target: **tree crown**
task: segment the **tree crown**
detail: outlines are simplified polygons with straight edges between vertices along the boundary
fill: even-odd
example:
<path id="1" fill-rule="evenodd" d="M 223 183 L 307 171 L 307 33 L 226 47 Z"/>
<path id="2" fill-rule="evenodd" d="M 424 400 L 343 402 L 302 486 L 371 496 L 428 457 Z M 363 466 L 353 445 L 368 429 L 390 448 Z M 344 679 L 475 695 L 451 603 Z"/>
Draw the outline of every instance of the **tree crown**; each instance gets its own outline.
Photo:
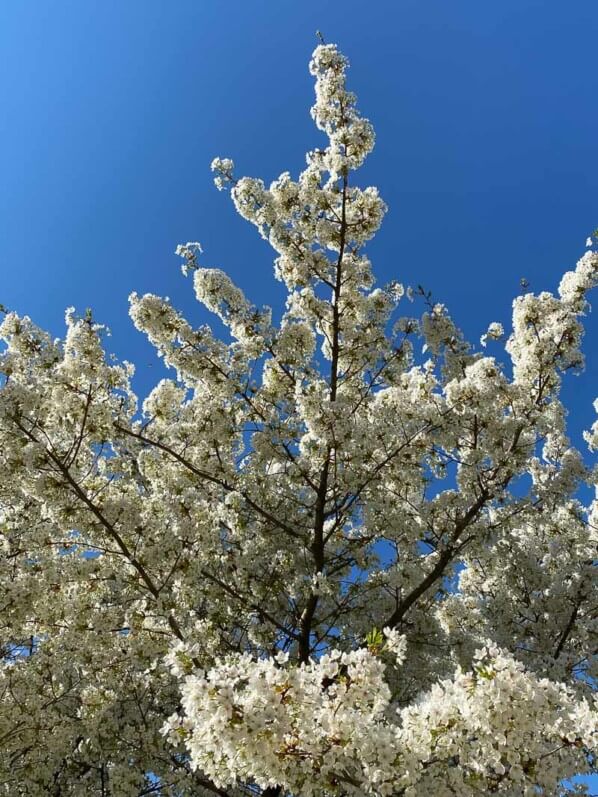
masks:
<path id="1" fill-rule="evenodd" d="M 491 322 L 479 348 L 467 342 L 442 303 L 398 283 L 376 287 L 366 249 L 387 210 L 376 188 L 358 188 L 353 176 L 374 146 L 374 131 L 346 86 L 347 60 L 334 45 L 320 44 L 309 65 L 317 87 L 312 115 L 327 144 L 307 154 L 307 166 L 296 180 L 285 172 L 268 187 L 256 178 L 236 178 L 230 158 L 214 159 L 215 183 L 276 250 L 275 274 L 289 292 L 279 325 L 268 308 L 255 307 L 220 269 L 204 268 L 198 242 L 178 246 L 198 300 L 225 323 L 231 340 L 219 340 L 208 326 L 194 327 L 165 298 L 132 294 L 130 315 L 177 378 L 162 380 L 140 406 L 130 386 L 132 367 L 106 358 L 100 325 L 69 310 L 65 340 L 54 340 L 27 319 L 8 312 L 0 329 L 5 348 L 0 358 L 1 571 L 4 600 L 0 686 L 1 781 L 6 794 L 107 795 L 190 794 L 391 795 L 564 794 L 563 778 L 592 769 L 596 748 L 596 651 L 595 574 L 598 504 L 583 505 L 577 489 L 597 479 L 566 435 L 566 413 L 559 397 L 562 375 L 582 367 L 581 339 L 587 292 L 598 284 L 598 255 L 593 245 L 562 280 L 557 293 L 523 294 L 514 300 L 512 333 Z M 485 350 L 503 340 L 510 367 Z M 424 302 L 423 314 L 400 315 L 410 301 Z M 591 449 L 598 448 L 598 423 L 585 435 Z"/>

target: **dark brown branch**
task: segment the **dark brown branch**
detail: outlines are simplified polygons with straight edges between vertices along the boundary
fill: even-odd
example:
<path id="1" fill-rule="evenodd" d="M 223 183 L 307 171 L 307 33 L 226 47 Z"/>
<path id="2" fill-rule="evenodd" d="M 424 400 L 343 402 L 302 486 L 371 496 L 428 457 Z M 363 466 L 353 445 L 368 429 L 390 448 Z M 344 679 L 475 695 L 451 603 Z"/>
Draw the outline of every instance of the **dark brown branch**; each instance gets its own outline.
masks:
<path id="1" fill-rule="evenodd" d="M 382 627 L 388 626 L 392 628 L 398 624 L 410 609 L 425 592 L 441 577 L 456 551 L 456 545 L 463 533 L 476 518 L 491 495 L 484 490 L 466 513 L 456 524 L 449 545 L 442 551 L 436 564 L 427 576 L 402 600 Z"/>
<path id="2" fill-rule="evenodd" d="M 46 448 L 46 454 L 72 491 L 87 508 L 98 521 L 115 543 L 122 554 L 138 573 L 151 595 L 157 600 L 160 593 L 144 566 L 133 554 L 113 523 L 108 520 L 100 509 L 91 499 L 87 493 L 75 479 L 66 465 L 54 452 Z M 172 615 L 168 615 L 168 624 L 175 635 L 180 641 L 184 641 L 184 636 L 177 621 Z M 37 438 L 15 418 L 16 426 L 33 442 L 38 442 Z"/>
<path id="3" fill-rule="evenodd" d="M 299 636 L 293 631 L 289 629 L 277 620 L 258 603 L 249 602 L 234 588 L 227 584 L 217 577 L 207 571 L 202 569 L 201 573 L 206 578 L 219 586 L 232 597 L 239 601 L 245 607 L 257 612 L 286 635 L 291 638 L 298 640 Z"/>
<path id="4" fill-rule="evenodd" d="M 574 604 L 574 606 L 566 626 L 559 638 L 553 657 L 555 660 L 558 659 L 573 629 L 582 603 L 584 599 L 584 596 L 580 594 Z"/>
<path id="5" fill-rule="evenodd" d="M 168 454 L 199 478 L 214 484 L 227 492 L 238 492 L 252 509 L 265 519 L 291 536 L 296 538 L 300 536 L 296 531 L 273 515 L 254 501 L 243 491 L 225 481 L 196 467 L 192 463 L 169 446 L 144 435 L 125 428 L 117 424 L 116 428 L 119 432 L 138 439 L 148 445 L 159 449 Z"/>
<path id="6" fill-rule="evenodd" d="M 345 174 L 343 181 L 341 220 L 338 258 L 336 265 L 336 278 L 333 293 L 333 305 L 330 383 L 330 402 L 336 402 L 339 377 L 340 342 L 340 301 L 342 285 L 342 267 L 346 243 L 347 225 L 346 214 L 348 179 Z M 332 453 L 332 446 L 328 447 L 318 486 L 314 510 L 314 536 L 311 548 L 314 564 L 315 574 L 323 572 L 325 563 L 325 547 L 324 526 L 326 518 L 326 501 Z M 313 621 L 319 600 L 318 594 L 312 591 L 301 614 L 299 638 L 299 661 L 307 664 L 311 651 L 311 637 Z"/>

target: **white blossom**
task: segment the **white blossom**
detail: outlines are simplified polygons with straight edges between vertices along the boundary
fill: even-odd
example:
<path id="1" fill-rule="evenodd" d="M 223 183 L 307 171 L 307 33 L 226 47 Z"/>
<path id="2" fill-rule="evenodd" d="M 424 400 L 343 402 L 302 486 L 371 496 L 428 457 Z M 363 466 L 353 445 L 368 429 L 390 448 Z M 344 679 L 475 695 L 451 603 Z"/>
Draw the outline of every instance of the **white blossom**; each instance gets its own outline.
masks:
<path id="1" fill-rule="evenodd" d="M 482 346 L 485 347 L 487 344 L 488 339 L 499 340 L 504 334 L 504 329 L 501 323 L 496 322 L 492 322 L 489 326 L 485 334 L 481 336 L 480 341 Z"/>

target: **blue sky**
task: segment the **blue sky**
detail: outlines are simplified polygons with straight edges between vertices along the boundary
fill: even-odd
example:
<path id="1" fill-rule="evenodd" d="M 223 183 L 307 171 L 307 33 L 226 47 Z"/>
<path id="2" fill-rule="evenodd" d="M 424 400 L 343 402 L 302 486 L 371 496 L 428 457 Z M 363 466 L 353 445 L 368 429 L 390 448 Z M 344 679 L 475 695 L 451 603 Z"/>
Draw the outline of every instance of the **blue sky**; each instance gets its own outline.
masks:
<path id="1" fill-rule="evenodd" d="M 133 290 L 167 295 L 194 320 L 205 321 L 173 253 L 177 242 L 201 240 L 205 264 L 224 268 L 257 303 L 280 304 L 283 288 L 272 279 L 272 253 L 212 184 L 208 165 L 216 154 L 235 158 L 238 173 L 262 176 L 268 181 L 287 169 L 296 174 L 304 165 L 304 152 L 321 141 L 308 115 L 314 91 L 307 65 L 318 27 L 329 41 L 336 41 L 351 59 L 350 83 L 359 95 L 361 109 L 376 125 L 378 146 L 360 175 L 361 183 L 378 185 L 390 208 L 383 229 L 369 248 L 379 279 L 421 283 L 447 304 L 470 338 L 477 340 L 491 320 L 509 321 L 511 302 L 524 276 L 535 290 L 556 288 L 560 275 L 580 257 L 587 234 L 598 224 L 598 172 L 596 168 L 598 7 L 594 0 L 569 4 L 508 0 L 495 3 L 402 0 L 370 2 L 291 2 L 287 0 L 126 0 L 19 1 L 0 4 L 0 175 L 0 301 L 59 334 L 65 306 L 92 307 L 96 318 L 112 327 L 111 349 L 139 365 L 138 387 L 145 392 L 155 378 L 151 351 L 127 317 L 127 296 Z M 594 418 L 591 403 L 598 391 L 598 358 L 591 356 L 598 336 L 598 321 L 590 316 L 587 343 L 590 367 L 581 379 L 569 378 L 566 393 L 573 410 L 574 436 Z"/>
<path id="2" fill-rule="evenodd" d="M 351 59 L 350 83 L 377 132 L 377 147 L 360 176 L 360 183 L 377 185 L 390 208 L 383 229 L 369 248 L 379 279 L 423 284 L 448 306 L 468 336 L 476 341 L 492 320 L 509 321 L 511 302 L 525 276 L 534 290 L 555 289 L 561 275 L 583 254 L 585 238 L 598 224 L 597 132 L 598 128 L 598 5 L 594 0 L 554 1 L 405 0 L 337 1 L 245 0 L 56 0 L 5 0 L 0 6 L 0 301 L 60 335 L 65 306 L 93 307 L 95 317 L 112 328 L 111 350 L 138 364 L 137 386 L 146 392 L 159 375 L 151 350 L 127 318 L 127 296 L 133 290 L 167 295 L 197 324 L 206 321 L 174 254 L 176 243 L 199 239 L 205 248 L 204 263 L 225 269 L 256 303 L 279 305 L 284 293 L 272 275 L 272 253 L 252 229 L 236 215 L 227 196 L 214 188 L 208 166 L 215 155 L 233 157 L 239 173 L 272 179 L 286 169 L 296 174 L 304 165 L 304 152 L 321 142 L 308 114 L 314 86 L 306 68 L 318 28 Z M 568 378 L 565 390 L 575 442 L 594 419 L 591 403 L 598 393 L 598 312 L 588 318 L 588 367 L 582 378 Z"/>

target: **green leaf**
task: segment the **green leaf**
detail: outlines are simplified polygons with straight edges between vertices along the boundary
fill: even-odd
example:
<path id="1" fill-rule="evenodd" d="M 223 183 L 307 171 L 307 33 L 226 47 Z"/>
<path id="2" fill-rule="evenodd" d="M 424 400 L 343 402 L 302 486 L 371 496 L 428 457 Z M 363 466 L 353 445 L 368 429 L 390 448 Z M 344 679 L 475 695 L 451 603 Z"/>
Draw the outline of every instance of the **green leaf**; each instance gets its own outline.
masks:
<path id="1" fill-rule="evenodd" d="M 384 644 L 384 637 L 381 631 L 375 627 L 366 635 L 366 643 L 368 648 L 371 652 L 376 653 L 380 651 Z"/>

